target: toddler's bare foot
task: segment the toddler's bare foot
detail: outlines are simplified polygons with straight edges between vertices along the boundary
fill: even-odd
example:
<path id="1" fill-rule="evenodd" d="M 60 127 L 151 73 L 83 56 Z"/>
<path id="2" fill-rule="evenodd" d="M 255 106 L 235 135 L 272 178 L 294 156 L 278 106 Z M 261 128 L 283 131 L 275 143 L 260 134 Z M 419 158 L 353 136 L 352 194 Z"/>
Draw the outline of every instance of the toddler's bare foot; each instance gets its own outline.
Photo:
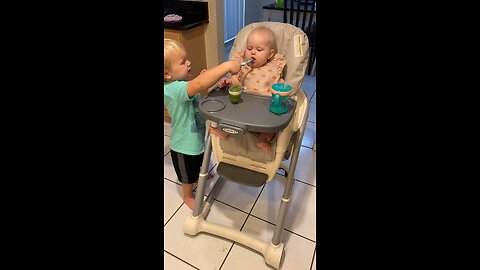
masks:
<path id="1" fill-rule="evenodd" d="M 228 134 L 215 128 L 210 126 L 209 131 L 212 134 L 220 138 L 221 139 L 226 139 L 228 136 Z"/>
<path id="2" fill-rule="evenodd" d="M 195 198 L 193 197 L 183 197 L 183 200 L 186 205 L 193 211 L 194 209 L 195 202 Z"/>
<path id="3" fill-rule="evenodd" d="M 264 152 L 269 153 L 271 152 L 271 148 L 269 143 L 261 141 L 258 141 L 256 145 L 261 148 Z"/>

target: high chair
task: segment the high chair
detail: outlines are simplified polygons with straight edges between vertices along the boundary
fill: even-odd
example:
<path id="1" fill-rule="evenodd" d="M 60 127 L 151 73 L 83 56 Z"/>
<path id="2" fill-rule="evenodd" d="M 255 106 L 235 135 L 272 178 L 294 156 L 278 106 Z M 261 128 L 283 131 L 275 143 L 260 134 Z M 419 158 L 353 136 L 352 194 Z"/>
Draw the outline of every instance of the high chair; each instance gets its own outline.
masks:
<path id="1" fill-rule="evenodd" d="M 184 225 L 184 234 L 195 235 L 201 232 L 209 233 L 229 239 L 252 249 L 262 254 L 267 264 L 278 269 L 281 265 L 284 257 L 284 245 L 282 238 L 285 220 L 293 186 L 295 170 L 308 116 L 308 101 L 304 93 L 300 88 L 307 68 L 309 43 L 306 34 L 300 29 L 290 24 L 275 22 L 261 22 L 248 25 L 239 32 L 230 53 L 230 58 L 240 50 L 244 50 L 248 34 L 256 27 L 263 26 L 270 28 L 276 34 L 277 52 L 284 55 L 287 63 L 284 72 L 284 79 L 292 88 L 292 93 L 288 101 L 288 112 L 279 116 L 269 111 L 270 97 L 242 93 L 242 101 L 238 104 L 233 105 L 229 103 L 227 90 L 218 88 L 213 90 L 200 101 L 200 112 L 205 119 L 211 121 L 214 126 L 231 134 L 227 139 L 221 139 L 208 133 L 207 129 L 204 157 L 196 192 L 195 205 L 192 215 L 186 218 Z M 220 191 L 223 181 L 227 180 L 250 186 L 259 187 L 270 181 L 280 168 L 284 169 L 286 173 L 285 187 L 277 217 L 274 234 L 271 242 L 265 242 L 252 235 L 227 227 L 209 222 L 205 220 L 215 197 Z M 217 171 L 219 178 L 206 199 L 204 199 L 206 181 L 212 149 L 216 160 L 218 164 Z M 256 146 L 256 138 L 251 131 L 258 132 L 276 132 L 272 145 L 272 152 L 268 155 Z M 282 166 L 281 161 L 291 158 L 289 167 Z"/>

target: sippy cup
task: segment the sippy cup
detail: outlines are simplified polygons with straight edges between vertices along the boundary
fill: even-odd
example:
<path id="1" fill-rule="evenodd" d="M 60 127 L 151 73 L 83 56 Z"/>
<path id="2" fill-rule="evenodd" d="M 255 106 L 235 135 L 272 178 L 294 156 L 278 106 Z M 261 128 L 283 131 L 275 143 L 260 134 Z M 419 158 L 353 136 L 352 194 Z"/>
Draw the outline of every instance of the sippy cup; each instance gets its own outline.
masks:
<path id="1" fill-rule="evenodd" d="M 271 98 L 270 111 L 277 114 L 282 114 L 288 111 L 288 98 L 291 92 L 291 86 L 287 84 L 279 83 L 277 83 L 272 85 L 272 94 Z"/>

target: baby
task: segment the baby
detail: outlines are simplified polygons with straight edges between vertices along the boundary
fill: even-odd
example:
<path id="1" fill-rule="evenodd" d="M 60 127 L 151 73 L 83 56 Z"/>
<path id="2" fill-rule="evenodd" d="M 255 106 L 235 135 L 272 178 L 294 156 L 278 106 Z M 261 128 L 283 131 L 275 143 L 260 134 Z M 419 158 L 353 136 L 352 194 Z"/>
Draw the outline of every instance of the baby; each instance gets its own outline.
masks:
<path id="1" fill-rule="evenodd" d="M 283 55 L 276 53 L 276 41 L 275 34 L 268 28 L 261 26 L 251 31 L 247 39 L 246 49 L 244 53 L 244 60 L 252 59 L 254 60 L 242 67 L 240 71 L 237 75 L 233 75 L 229 78 L 223 78 L 217 83 L 220 88 L 232 84 L 239 84 L 244 87 L 245 91 L 256 94 L 261 95 L 271 96 L 271 86 L 276 83 L 284 83 L 283 72 L 286 62 Z M 271 153 L 271 147 L 270 143 L 276 133 L 259 133 L 257 146 L 267 153 Z M 228 135 L 222 131 L 210 128 L 211 133 L 225 139 Z"/>

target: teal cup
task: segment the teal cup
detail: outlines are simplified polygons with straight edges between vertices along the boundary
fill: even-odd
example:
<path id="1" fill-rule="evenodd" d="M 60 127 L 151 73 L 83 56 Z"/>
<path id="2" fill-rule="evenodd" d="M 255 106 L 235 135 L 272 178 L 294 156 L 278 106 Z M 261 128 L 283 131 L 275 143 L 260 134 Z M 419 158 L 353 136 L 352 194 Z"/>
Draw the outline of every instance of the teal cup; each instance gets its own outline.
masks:
<path id="1" fill-rule="evenodd" d="M 281 83 L 277 83 L 271 86 L 272 94 L 271 98 L 270 111 L 276 114 L 282 114 L 287 112 L 288 110 L 288 99 L 292 89 L 290 85 Z"/>

